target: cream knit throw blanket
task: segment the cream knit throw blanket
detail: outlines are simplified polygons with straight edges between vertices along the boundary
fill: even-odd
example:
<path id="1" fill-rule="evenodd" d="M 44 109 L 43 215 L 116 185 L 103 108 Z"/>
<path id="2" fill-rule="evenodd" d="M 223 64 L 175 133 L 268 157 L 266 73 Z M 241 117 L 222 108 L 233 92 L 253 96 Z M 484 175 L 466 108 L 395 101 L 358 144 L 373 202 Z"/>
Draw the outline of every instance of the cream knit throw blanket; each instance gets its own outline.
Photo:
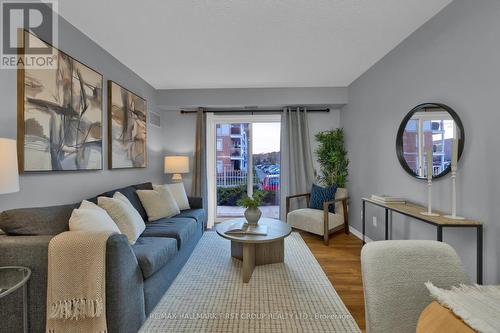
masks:
<path id="1" fill-rule="evenodd" d="M 426 282 L 426 286 L 430 292 L 432 297 L 436 299 L 440 304 L 446 307 L 459 317 L 472 328 L 480 333 L 500 332 L 500 286 L 483 286 L 477 285 L 473 286 L 461 285 L 458 287 L 454 287 L 450 290 L 441 289 L 435 286 L 430 282 Z"/>
<path id="2" fill-rule="evenodd" d="M 60 234 L 51 239 L 48 249 L 47 309 L 47 316 L 46 333 L 103 333 L 107 332 L 105 301 L 105 272 L 106 242 L 111 233 L 105 232 L 69 231 Z"/>

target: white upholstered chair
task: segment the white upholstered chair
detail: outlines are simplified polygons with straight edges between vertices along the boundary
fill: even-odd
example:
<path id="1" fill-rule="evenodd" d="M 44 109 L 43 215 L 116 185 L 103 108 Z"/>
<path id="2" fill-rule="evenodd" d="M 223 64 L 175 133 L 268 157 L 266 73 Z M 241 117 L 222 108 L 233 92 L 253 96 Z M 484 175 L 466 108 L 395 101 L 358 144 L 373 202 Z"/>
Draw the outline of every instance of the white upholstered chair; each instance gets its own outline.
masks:
<path id="1" fill-rule="evenodd" d="M 323 210 L 309 208 L 310 193 L 287 196 L 286 201 L 287 222 L 291 227 L 309 232 L 318 235 L 323 236 L 325 245 L 329 245 L 329 235 L 339 230 L 344 229 L 346 234 L 349 234 L 348 215 L 348 192 L 346 188 L 338 188 L 335 195 L 335 200 L 329 201 L 323 203 Z M 308 204 L 308 208 L 303 208 L 290 211 L 290 200 L 294 198 L 299 198 L 301 197 L 305 197 Z M 329 208 L 333 203 L 335 206 L 335 213 L 329 212 Z"/>
<path id="2" fill-rule="evenodd" d="M 430 281 L 438 287 L 448 289 L 461 283 L 468 284 L 469 280 L 464 271 L 460 260 L 453 248 L 442 242 L 422 240 L 394 240 L 392 241 L 380 241 L 368 243 L 362 248 L 361 257 L 362 276 L 364 292 L 366 327 L 367 333 L 398 333 L 415 332 L 420 314 L 433 300 L 424 283 Z"/>

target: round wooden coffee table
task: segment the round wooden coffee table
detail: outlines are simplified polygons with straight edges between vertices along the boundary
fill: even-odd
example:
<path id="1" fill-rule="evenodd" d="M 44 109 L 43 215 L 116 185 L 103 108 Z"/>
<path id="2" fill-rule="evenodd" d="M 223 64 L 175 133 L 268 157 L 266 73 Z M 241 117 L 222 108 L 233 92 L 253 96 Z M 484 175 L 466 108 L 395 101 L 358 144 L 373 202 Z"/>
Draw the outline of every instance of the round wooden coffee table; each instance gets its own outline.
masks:
<path id="1" fill-rule="evenodd" d="M 252 275 L 255 266 L 276 263 L 284 262 L 284 238 L 290 235 L 292 230 L 289 225 L 279 220 L 267 218 L 261 218 L 258 224 L 267 225 L 268 228 L 266 236 L 248 235 L 229 235 L 225 233 L 232 224 L 239 221 L 245 221 L 244 217 L 236 219 L 232 219 L 216 225 L 216 231 L 222 237 L 231 241 L 231 256 L 242 261 L 243 267 L 243 282 L 248 283 Z"/>

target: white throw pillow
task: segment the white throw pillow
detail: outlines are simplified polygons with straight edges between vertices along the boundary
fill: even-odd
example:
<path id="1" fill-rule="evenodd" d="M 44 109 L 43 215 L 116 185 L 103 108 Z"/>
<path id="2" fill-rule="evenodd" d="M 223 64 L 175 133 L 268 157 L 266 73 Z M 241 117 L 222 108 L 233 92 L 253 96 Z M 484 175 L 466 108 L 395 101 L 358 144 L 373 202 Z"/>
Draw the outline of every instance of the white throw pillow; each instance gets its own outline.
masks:
<path id="1" fill-rule="evenodd" d="M 180 209 L 178 203 L 176 199 L 169 189 L 167 184 L 163 184 L 165 185 L 153 185 L 153 189 L 158 192 L 165 197 L 165 198 L 170 206 L 174 206 L 174 209 L 177 211 L 176 214 L 180 214 Z"/>
<path id="2" fill-rule="evenodd" d="M 120 199 L 104 197 L 98 197 L 98 205 L 108 213 L 116 224 L 121 232 L 127 236 L 130 244 L 134 244 L 139 236 L 140 236 L 145 229 L 145 224 L 142 218 L 135 208 L 130 203 L 128 204 Z"/>
<path id="3" fill-rule="evenodd" d="M 115 192 L 113 196 L 113 198 L 117 199 L 127 204 L 131 207 L 135 209 L 135 208 L 130 202 L 128 198 L 120 192 Z"/>
<path id="4" fill-rule="evenodd" d="M 79 209 L 92 209 L 102 211 L 107 213 L 104 209 L 100 207 L 96 204 L 92 202 L 85 200 L 83 200 L 80 205 Z"/>
<path id="5" fill-rule="evenodd" d="M 164 185 L 172 195 L 176 201 L 178 206 L 180 210 L 183 210 L 190 209 L 190 207 L 188 199 L 183 183 L 176 183 L 172 184 L 166 184 Z"/>
<path id="6" fill-rule="evenodd" d="M 121 233 L 119 229 L 115 223 L 105 210 L 104 210 L 91 202 L 84 200 L 78 209 L 74 209 L 69 220 L 69 231 L 109 231 L 117 233 Z"/>
<path id="7" fill-rule="evenodd" d="M 162 218 L 169 217 L 179 214 L 180 212 L 179 208 L 175 200 L 171 194 L 168 190 L 159 188 L 158 190 L 137 190 L 136 192 L 140 199 L 142 204 L 145 209 L 149 219 L 149 221 L 154 221 Z"/>

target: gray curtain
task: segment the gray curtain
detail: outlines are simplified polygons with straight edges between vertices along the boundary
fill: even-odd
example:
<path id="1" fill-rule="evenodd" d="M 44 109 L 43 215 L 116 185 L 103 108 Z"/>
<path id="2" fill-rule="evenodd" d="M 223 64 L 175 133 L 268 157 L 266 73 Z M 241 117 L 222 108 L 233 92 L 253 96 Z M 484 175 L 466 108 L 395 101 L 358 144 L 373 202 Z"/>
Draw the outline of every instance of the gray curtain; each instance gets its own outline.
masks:
<path id="1" fill-rule="evenodd" d="M 285 221 L 286 215 L 286 196 L 296 194 L 300 194 L 310 192 L 312 184 L 314 181 L 314 171 L 309 134 L 307 115 L 307 110 L 304 108 L 284 108 L 282 115 L 281 126 L 281 193 L 280 218 Z M 305 202 L 304 199 L 299 200 L 293 199 L 292 208 L 297 207 L 297 202 L 304 206 Z"/>
<path id="2" fill-rule="evenodd" d="M 203 207 L 207 210 L 206 194 L 207 194 L 206 156 L 206 117 L 203 109 L 199 108 L 197 112 L 195 140 L 195 147 L 193 161 L 193 168 L 192 181 L 191 196 L 203 198 Z"/>

